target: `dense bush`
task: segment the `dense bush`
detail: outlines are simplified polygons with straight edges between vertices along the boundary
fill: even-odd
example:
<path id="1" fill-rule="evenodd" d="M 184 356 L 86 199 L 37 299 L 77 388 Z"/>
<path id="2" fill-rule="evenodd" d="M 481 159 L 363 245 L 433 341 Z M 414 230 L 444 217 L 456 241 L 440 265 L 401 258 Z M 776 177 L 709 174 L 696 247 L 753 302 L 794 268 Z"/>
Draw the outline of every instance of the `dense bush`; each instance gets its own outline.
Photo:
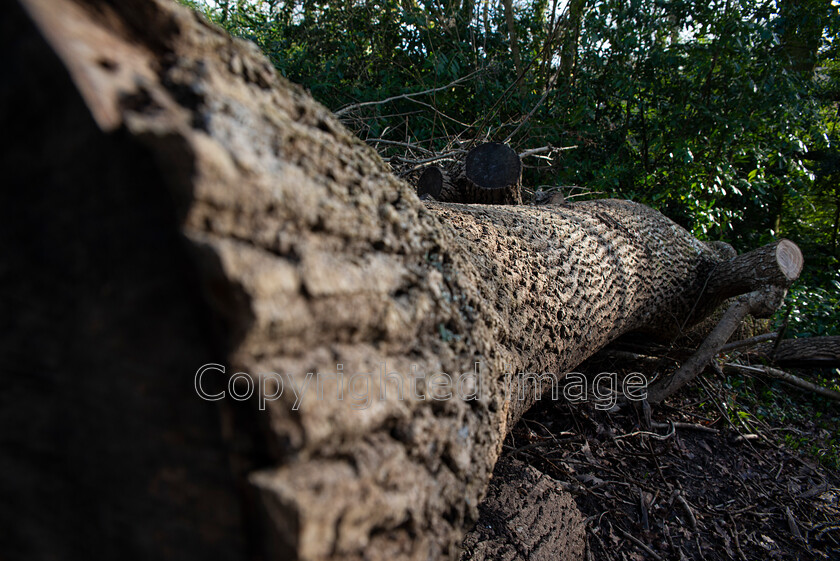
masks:
<path id="1" fill-rule="evenodd" d="M 724 239 L 744 251 L 782 236 L 793 238 L 806 254 L 808 269 L 790 297 L 798 310 L 794 317 L 798 333 L 836 333 L 840 327 L 837 278 L 840 211 L 840 155 L 836 125 L 840 98 L 840 63 L 835 61 L 840 13 L 828 0 L 543 0 L 491 2 L 415 0 L 199 0 L 189 3 L 235 34 L 256 41 L 283 74 L 308 88 L 316 98 L 334 110 L 417 92 L 427 93 L 359 107 L 342 114 L 345 122 L 387 156 L 406 153 L 405 143 L 430 151 L 442 150 L 453 138 L 506 140 L 520 150 L 543 145 L 577 146 L 525 170 L 532 186 L 583 186 L 572 194 L 623 197 L 653 205 L 703 239 Z"/>

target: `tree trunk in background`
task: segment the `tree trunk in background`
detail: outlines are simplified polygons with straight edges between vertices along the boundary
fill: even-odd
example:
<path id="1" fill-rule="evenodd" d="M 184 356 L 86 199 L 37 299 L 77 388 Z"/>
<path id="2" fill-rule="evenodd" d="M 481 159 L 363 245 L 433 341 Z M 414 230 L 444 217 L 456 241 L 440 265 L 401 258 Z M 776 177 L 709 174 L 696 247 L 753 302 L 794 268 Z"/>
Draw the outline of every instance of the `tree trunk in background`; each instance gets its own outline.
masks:
<path id="1" fill-rule="evenodd" d="M 568 11 L 568 23 L 562 45 L 561 60 L 561 73 L 564 80 L 564 84 L 570 84 L 577 55 L 578 46 L 583 13 L 585 6 L 585 0 L 570 0 Z"/>
<path id="2" fill-rule="evenodd" d="M 2 151 L 3 266 L 0 273 L 4 328 L 0 359 L 11 383 L 1 394 L 0 550 L 9 558 L 46 559 L 95 555 L 143 559 L 435 559 L 456 557 L 463 534 L 473 522 L 508 429 L 535 400 L 505 399 L 504 372 L 563 374 L 623 333 L 639 329 L 675 333 L 695 311 L 708 275 L 721 261 L 718 254 L 659 213 L 628 201 L 605 200 L 553 207 L 498 207 L 420 202 L 409 186 L 396 179 L 374 151 L 349 134 L 327 110 L 278 75 L 253 44 L 226 36 L 189 11 L 162 0 L 20 0 L 7 11 L 1 39 L 10 64 L 0 93 L 8 137 Z M 283 375 L 285 392 L 262 411 L 256 398 L 236 402 L 247 388 L 226 383 L 236 373 Z M 418 375 L 473 373 L 479 363 L 480 374 L 476 400 L 437 399 L 431 377 L 411 385 Z M 224 365 L 199 379 L 204 393 L 228 392 L 218 402 L 202 401 L 196 391 L 197 371 L 208 362 Z M 359 381 L 338 398 L 338 370 Z"/>
<path id="3" fill-rule="evenodd" d="M 816 64 L 818 51 L 821 43 L 825 21 L 836 9 L 832 4 L 831 0 L 781 0 L 780 5 L 780 14 L 783 19 L 781 43 L 785 53 L 790 59 L 790 70 L 808 76 L 812 75 Z"/>
<path id="4" fill-rule="evenodd" d="M 515 20 L 513 12 L 512 0 L 502 0 L 508 35 L 513 60 L 517 76 L 518 77 L 522 76 L 523 72 L 523 68 L 520 55 L 518 40 L 518 36 L 515 25 Z"/>

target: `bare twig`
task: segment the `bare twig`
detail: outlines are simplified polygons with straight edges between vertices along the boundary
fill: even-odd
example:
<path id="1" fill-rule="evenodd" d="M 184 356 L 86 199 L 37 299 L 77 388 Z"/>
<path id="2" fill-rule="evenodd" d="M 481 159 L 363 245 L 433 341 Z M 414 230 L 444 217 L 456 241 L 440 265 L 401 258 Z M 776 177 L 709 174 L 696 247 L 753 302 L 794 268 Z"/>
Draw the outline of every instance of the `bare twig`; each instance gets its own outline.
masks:
<path id="1" fill-rule="evenodd" d="M 719 353 L 724 353 L 743 348 L 751 347 L 759 343 L 771 340 L 778 338 L 778 332 L 771 332 L 773 333 L 768 333 L 726 344 L 719 351 Z"/>
<path id="2" fill-rule="evenodd" d="M 636 431 L 623 435 L 615 436 L 614 439 L 617 440 L 634 436 L 648 436 L 657 440 L 666 440 L 671 437 L 675 434 L 675 427 L 674 423 L 670 423 L 670 431 L 664 435 L 660 435 L 656 433 L 648 431 Z"/>
<path id="3" fill-rule="evenodd" d="M 792 534 L 796 540 L 803 541 L 803 538 L 799 529 L 798 525 L 792 512 L 789 506 L 785 506 L 785 513 L 789 529 Z"/>
<path id="4" fill-rule="evenodd" d="M 739 538 L 738 531 L 733 515 L 729 513 L 728 517 L 730 521 L 732 529 L 732 532 L 737 553 L 742 560 L 746 561 L 747 559 L 741 548 Z"/>
<path id="5" fill-rule="evenodd" d="M 529 149 L 524 151 L 519 154 L 520 159 L 534 155 L 539 154 L 555 152 L 570 150 L 578 148 L 578 145 L 574 145 L 565 147 L 554 147 L 550 145 L 540 147 L 531 149 Z"/>
<path id="6" fill-rule="evenodd" d="M 578 193 L 569 195 L 565 198 L 569 199 L 591 195 L 602 195 L 606 192 L 598 191 L 588 191 L 590 192 Z"/>
<path id="7" fill-rule="evenodd" d="M 676 428 L 687 430 L 692 430 L 714 434 L 718 434 L 719 430 L 712 427 L 692 423 L 678 422 L 670 422 L 671 425 Z M 650 425 L 656 429 L 662 429 L 669 428 L 669 424 L 654 422 Z"/>
<path id="8" fill-rule="evenodd" d="M 523 126 L 529 121 L 536 111 L 546 99 L 551 90 L 547 88 L 546 90 L 540 99 L 531 110 L 512 132 L 508 135 L 504 141 L 504 143 L 508 143 Z"/>
<path id="9" fill-rule="evenodd" d="M 659 561 L 664 561 L 663 558 L 640 540 L 619 527 L 617 528 L 622 535 L 629 540 L 644 550 L 648 554 L 655 559 Z"/>
<path id="10" fill-rule="evenodd" d="M 838 401 L 840 401 L 840 392 L 817 385 L 781 370 L 769 367 L 755 367 L 742 365 L 734 363 L 726 363 L 725 366 L 738 371 L 759 374 L 763 374 L 783 381 L 798 388 L 813 392 L 825 397 Z"/>
<path id="11" fill-rule="evenodd" d="M 417 92 L 408 93 L 390 97 L 382 100 L 364 102 L 348 105 L 335 111 L 335 115 L 339 117 L 349 112 L 363 107 L 375 105 L 380 105 L 401 99 L 416 101 L 412 98 L 439 92 L 454 87 L 459 84 L 470 79 L 477 74 L 484 70 L 477 70 L 468 75 L 459 78 L 446 85 Z"/>
<path id="12" fill-rule="evenodd" d="M 679 503 L 683 510 L 687 518 L 690 529 L 694 531 L 697 529 L 697 522 L 693 510 L 681 493 L 678 493 L 675 498 L 677 503 Z"/>
<path id="13" fill-rule="evenodd" d="M 639 487 L 639 496 L 641 519 L 642 525 L 645 531 L 649 531 L 649 517 L 647 505 L 647 498 L 644 491 Z"/>
<path id="14" fill-rule="evenodd" d="M 455 155 L 464 152 L 459 150 L 434 156 L 429 158 L 418 160 L 411 159 L 400 156 L 393 157 L 398 161 L 411 165 L 422 165 L 446 159 L 453 160 L 455 159 Z"/>
<path id="15" fill-rule="evenodd" d="M 400 146 L 410 150 L 414 150 L 429 155 L 435 155 L 435 152 L 419 145 L 406 142 L 395 141 L 379 138 L 367 138 L 364 142 L 376 144 L 385 144 L 389 145 Z"/>

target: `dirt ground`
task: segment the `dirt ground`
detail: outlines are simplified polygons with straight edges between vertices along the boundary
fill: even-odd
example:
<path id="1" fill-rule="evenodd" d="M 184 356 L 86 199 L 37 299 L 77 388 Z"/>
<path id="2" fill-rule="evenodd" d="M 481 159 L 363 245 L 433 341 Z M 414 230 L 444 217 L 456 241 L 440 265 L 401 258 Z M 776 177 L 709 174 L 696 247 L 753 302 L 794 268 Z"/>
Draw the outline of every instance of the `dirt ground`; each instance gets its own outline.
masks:
<path id="1" fill-rule="evenodd" d="M 756 379 L 738 379 L 720 374 L 706 374 L 654 411 L 647 426 L 643 409 L 612 413 L 596 410 L 592 403 L 573 405 L 564 400 L 544 400 L 527 414 L 506 440 L 504 453 L 531 465 L 562 483 L 586 518 L 586 560 L 669 560 L 840 559 L 840 474 L 837 470 L 839 405 L 772 382 Z"/>

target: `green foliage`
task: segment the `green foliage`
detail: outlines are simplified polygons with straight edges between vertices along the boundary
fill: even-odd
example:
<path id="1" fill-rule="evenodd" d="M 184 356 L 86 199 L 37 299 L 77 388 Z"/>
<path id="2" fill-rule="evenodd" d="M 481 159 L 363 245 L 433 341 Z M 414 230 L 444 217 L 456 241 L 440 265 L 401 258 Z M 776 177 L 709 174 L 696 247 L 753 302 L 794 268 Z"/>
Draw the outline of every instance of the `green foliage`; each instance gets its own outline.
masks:
<path id="1" fill-rule="evenodd" d="M 458 84 L 418 96 L 369 105 L 345 114 L 345 122 L 363 138 L 405 143 L 440 151 L 454 138 L 506 140 L 520 150 L 545 145 L 578 147 L 561 153 L 551 164 L 525 170 L 530 185 L 580 185 L 590 192 L 636 200 L 654 206 L 701 238 L 727 240 L 743 251 L 784 236 L 794 239 L 805 251 L 808 269 L 790 298 L 796 307 L 793 324 L 799 334 L 836 333 L 840 324 L 840 308 L 837 304 L 838 232 L 840 226 L 840 151 L 836 127 L 840 97 L 839 8 L 823 0 L 574 0 L 567 2 L 532 0 L 513 4 L 513 24 L 523 66 L 515 68 L 503 5 L 487 1 L 381 0 L 185 0 L 232 33 L 256 42 L 280 71 L 332 109 L 435 89 L 469 76 Z M 401 145 L 377 143 L 384 157 L 405 153 Z"/>
<path id="2" fill-rule="evenodd" d="M 781 382 L 739 375 L 728 376 L 723 380 L 722 388 L 726 395 L 726 401 L 723 405 L 733 426 L 742 427 L 749 432 L 759 431 L 767 435 L 778 430 L 778 441 L 789 448 L 812 456 L 825 466 L 836 470 L 840 468 L 840 405 L 823 397 L 792 389 Z M 813 383 L 837 390 L 840 371 L 817 376 Z M 713 415 L 718 410 L 711 404 L 706 404 L 705 408 Z"/>
<path id="3" fill-rule="evenodd" d="M 792 309 L 788 322 L 788 334 L 796 337 L 840 335 L 840 322 L 838 318 L 840 307 L 840 275 L 837 275 L 836 279 L 831 282 L 833 288 L 829 289 L 800 282 L 792 288 L 788 296 L 788 302 Z"/>

